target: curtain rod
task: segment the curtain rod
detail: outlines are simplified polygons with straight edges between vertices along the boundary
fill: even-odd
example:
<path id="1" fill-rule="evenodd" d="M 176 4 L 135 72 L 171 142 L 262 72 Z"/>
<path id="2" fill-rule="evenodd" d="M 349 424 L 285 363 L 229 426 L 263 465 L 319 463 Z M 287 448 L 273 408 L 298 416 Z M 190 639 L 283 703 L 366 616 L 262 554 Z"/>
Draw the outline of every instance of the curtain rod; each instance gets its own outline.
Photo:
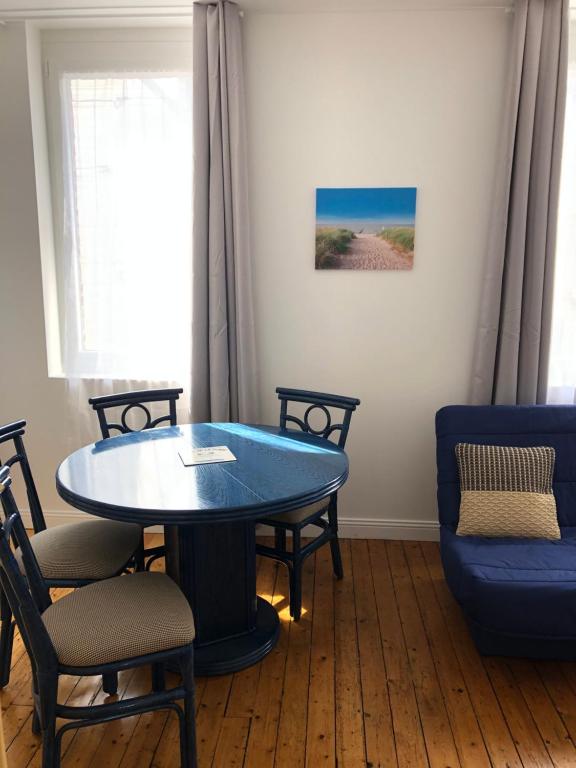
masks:
<path id="1" fill-rule="evenodd" d="M 381 14 L 403 12 L 409 13 L 428 12 L 457 12 L 486 10 L 491 11 L 500 10 L 510 14 L 516 9 L 512 3 L 505 3 L 489 5 L 481 3 L 473 4 L 457 5 L 451 4 L 429 6 L 395 5 L 381 7 L 365 7 L 361 8 L 347 7 L 332 8 L 316 7 L 312 4 L 307 8 L 280 9 L 276 8 L 256 8 L 250 10 L 250 14 L 259 15 L 305 15 L 320 14 L 324 15 L 355 14 L 360 15 L 368 13 L 377 13 Z M 572 1 L 576 4 L 576 0 Z"/>

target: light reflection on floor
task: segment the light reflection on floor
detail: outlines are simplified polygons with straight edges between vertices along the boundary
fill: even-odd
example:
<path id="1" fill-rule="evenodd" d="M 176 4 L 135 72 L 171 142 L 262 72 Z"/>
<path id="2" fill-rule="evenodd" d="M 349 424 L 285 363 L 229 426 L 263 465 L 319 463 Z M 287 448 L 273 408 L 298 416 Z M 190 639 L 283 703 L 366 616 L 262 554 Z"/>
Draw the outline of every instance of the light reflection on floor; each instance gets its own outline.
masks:
<path id="1" fill-rule="evenodd" d="M 259 596 L 263 599 L 269 602 L 276 608 L 280 620 L 286 622 L 290 622 L 291 620 L 289 608 L 289 598 L 281 594 L 270 595 L 263 593 L 259 593 Z M 304 616 L 307 612 L 306 608 L 302 605 L 301 616 Z"/>

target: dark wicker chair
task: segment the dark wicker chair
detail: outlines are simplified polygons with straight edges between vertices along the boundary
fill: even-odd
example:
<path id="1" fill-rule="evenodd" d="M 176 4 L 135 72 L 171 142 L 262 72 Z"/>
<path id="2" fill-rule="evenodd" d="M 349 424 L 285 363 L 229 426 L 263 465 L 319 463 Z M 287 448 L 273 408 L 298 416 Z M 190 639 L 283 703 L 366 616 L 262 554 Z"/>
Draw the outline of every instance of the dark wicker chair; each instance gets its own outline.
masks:
<path id="1" fill-rule="evenodd" d="M 274 528 L 275 538 L 274 548 L 257 543 L 257 553 L 283 562 L 289 568 L 290 584 L 290 613 L 296 622 L 301 618 L 302 588 L 301 582 L 303 561 L 325 543 L 330 542 L 334 574 L 340 580 L 343 576 L 342 563 L 338 539 L 337 492 L 325 499 L 302 508 L 258 521 Z M 328 439 L 337 436 L 337 446 L 344 448 L 348 434 L 352 413 L 360 403 L 358 399 L 323 393 L 292 389 L 276 388 L 281 403 L 280 424 L 282 430 L 288 430 L 288 424 L 296 424 L 300 430 Z M 301 532 L 308 524 L 321 528 L 321 534 L 305 545 L 301 546 Z M 299 403 L 307 406 L 301 418 L 288 412 L 288 403 Z M 319 428 L 313 428 L 309 418 L 316 412 L 322 413 L 325 423 Z M 288 550 L 286 540 L 286 531 L 292 532 L 292 549 Z M 334 410 L 341 415 L 335 424 L 332 420 Z"/>
<path id="2" fill-rule="evenodd" d="M 18 467 L 23 478 L 34 534 L 31 538 L 31 544 L 47 587 L 78 587 L 118 575 L 135 562 L 134 557 L 142 538 L 140 525 L 95 519 L 83 522 L 71 523 L 47 529 L 46 524 L 23 441 L 26 423 L 22 420 L 0 427 L 0 453 L 6 446 L 7 454 L 2 453 L 3 463 L 11 468 Z M 4 687 L 9 682 L 13 640 L 14 624 L 11 608 L 5 594 L 0 591 L 0 687 Z M 112 694 L 116 691 L 116 674 L 104 680 L 105 691 Z M 15 555 L 20 559 L 18 550 Z"/>
<path id="3" fill-rule="evenodd" d="M 177 713 L 180 722 L 181 768 L 196 768 L 193 657 L 194 622 L 189 604 L 175 583 L 164 574 L 140 572 L 95 583 L 81 588 L 52 603 L 47 583 L 43 578 L 11 491 L 10 467 L 3 465 L 0 469 L 0 495 L 6 518 L 0 529 L 0 581 L 22 635 L 32 666 L 34 708 L 32 726 L 33 732 L 42 734 L 42 768 L 60 767 L 61 738 L 66 731 L 160 709 L 171 709 Z M 167 662 L 176 663 L 181 671 L 182 684 L 175 688 L 99 705 L 75 707 L 59 704 L 57 700 L 59 674 L 117 676 L 118 671 L 144 665 L 162 666 Z M 10 546 L 11 538 L 18 546 L 22 557 L 19 564 Z M 57 717 L 71 721 L 56 730 Z M 185 702 L 183 710 L 176 702 L 181 699 Z"/>
<path id="4" fill-rule="evenodd" d="M 111 430 L 122 434 L 149 429 L 164 425 L 173 426 L 177 425 L 176 403 L 183 391 L 182 387 L 169 389 L 135 391 L 90 398 L 89 403 L 97 413 L 103 440 L 112 437 Z M 137 557 L 139 569 L 149 570 L 152 563 L 156 560 L 165 556 L 165 548 L 162 546 L 145 549 L 143 541 Z M 144 416 L 143 424 L 137 428 L 129 426 L 127 419 L 131 412 L 141 412 Z M 149 407 L 151 403 L 166 403 L 168 407 L 168 412 L 154 418 Z"/>

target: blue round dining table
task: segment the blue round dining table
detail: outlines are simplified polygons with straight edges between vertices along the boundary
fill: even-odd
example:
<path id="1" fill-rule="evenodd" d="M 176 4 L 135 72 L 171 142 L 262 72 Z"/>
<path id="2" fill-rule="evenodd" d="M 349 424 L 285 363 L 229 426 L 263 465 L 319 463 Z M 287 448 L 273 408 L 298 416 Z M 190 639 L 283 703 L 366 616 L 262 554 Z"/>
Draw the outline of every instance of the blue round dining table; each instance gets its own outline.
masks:
<path id="1" fill-rule="evenodd" d="M 59 495 L 74 507 L 106 519 L 165 526 L 166 572 L 178 583 L 192 607 L 196 623 L 195 666 L 197 675 L 228 674 L 258 662 L 275 646 L 279 632 L 279 620 L 275 608 L 256 593 L 255 525 L 258 519 L 311 504 L 332 494 L 346 482 L 349 462 L 344 451 L 326 440 L 307 433 L 270 426 L 255 426 L 230 423 L 205 423 L 147 430 L 120 435 L 78 449 L 61 463 L 55 476 Z M 191 448 L 228 447 L 236 461 L 185 466 L 179 454 Z"/>

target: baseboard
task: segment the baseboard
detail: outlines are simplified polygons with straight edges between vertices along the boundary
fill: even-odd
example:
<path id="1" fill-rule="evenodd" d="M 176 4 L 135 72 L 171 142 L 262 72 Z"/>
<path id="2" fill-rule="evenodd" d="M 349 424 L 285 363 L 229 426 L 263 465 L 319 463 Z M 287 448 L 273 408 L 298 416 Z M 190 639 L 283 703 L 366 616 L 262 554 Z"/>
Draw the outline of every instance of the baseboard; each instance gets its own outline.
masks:
<path id="1" fill-rule="evenodd" d="M 416 520 L 418 521 L 395 520 L 390 519 L 384 520 L 369 518 L 364 519 L 348 518 L 339 518 L 339 537 L 345 539 L 377 539 L 400 540 L 433 541 L 439 541 L 439 526 L 436 521 Z M 272 534 L 273 529 L 262 524 L 257 530 L 257 535 L 266 536 Z M 303 536 L 313 536 L 318 534 L 318 529 L 311 526 L 303 530 Z"/>
<path id="2" fill-rule="evenodd" d="M 377 519 L 373 518 L 339 518 L 339 532 L 343 538 L 389 539 L 398 540 L 439 541 L 439 525 L 437 521 L 421 520 Z"/>
<path id="3" fill-rule="evenodd" d="M 437 521 L 423 520 L 408 520 L 365 518 L 339 518 L 339 530 L 342 538 L 386 539 L 397 540 L 408 540 L 437 541 L 439 537 L 439 527 Z M 66 509 L 45 512 L 46 523 L 49 527 L 82 520 L 94 519 L 94 517 L 78 510 Z M 272 531 L 265 526 L 258 526 L 258 535 L 269 535 Z M 27 527 L 31 527 L 31 519 L 29 513 L 25 511 L 21 514 Z M 151 526 L 146 531 L 153 533 L 162 531 L 162 526 Z"/>

